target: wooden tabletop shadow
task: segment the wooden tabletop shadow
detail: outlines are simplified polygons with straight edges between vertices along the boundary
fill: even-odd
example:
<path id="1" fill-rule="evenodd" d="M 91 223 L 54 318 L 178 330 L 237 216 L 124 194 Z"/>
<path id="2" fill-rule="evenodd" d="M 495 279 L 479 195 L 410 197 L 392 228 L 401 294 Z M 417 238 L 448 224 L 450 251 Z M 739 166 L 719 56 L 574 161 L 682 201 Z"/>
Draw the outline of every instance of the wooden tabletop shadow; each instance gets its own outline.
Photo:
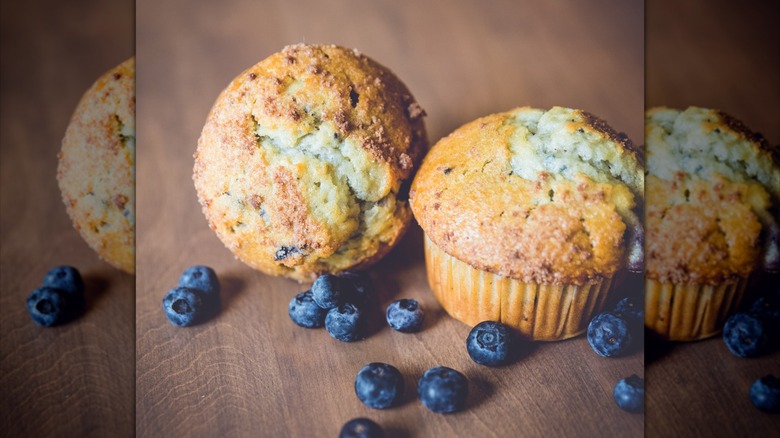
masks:
<path id="1" fill-rule="evenodd" d="M 96 305 L 104 296 L 108 292 L 110 285 L 109 277 L 99 274 L 88 274 L 83 277 L 84 286 L 84 305 L 75 316 L 77 319 L 96 307 Z"/>
<path id="2" fill-rule="evenodd" d="M 478 406 L 488 400 L 495 392 L 495 387 L 491 382 L 479 375 L 472 375 L 467 377 L 469 381 L 469 392 L 467 398 L 466 405 L 463 411 L 468 411 Z"/>

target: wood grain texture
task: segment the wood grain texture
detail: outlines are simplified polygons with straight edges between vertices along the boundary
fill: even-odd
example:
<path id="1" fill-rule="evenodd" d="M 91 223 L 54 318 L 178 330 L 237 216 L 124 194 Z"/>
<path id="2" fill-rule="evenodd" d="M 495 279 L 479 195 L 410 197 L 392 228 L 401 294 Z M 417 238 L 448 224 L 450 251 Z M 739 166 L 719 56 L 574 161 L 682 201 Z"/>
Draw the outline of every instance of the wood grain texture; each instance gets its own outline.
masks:
<path id="1" fill-rule="evenodd" d="M 0 436 L 132 436 L 134 431 L 134 279 L 99 260 L 74 229 L 66 213 L 56 181 L 57 153 L 68 122 L 80 97 L 101 74 L 133 54 L 133 2 L 80 1 L 76 2 L 2 1 L 2 89 L 0 93 L 1 128 L 0 193 L 0 266 Z M 24 302 L 33 289 L 39 287 L 46 271 L 59 263 L 79 267 L 86 284 L 87 312 L 80 319 L 56 328 L 41 328 L 31 321 Z"/>
<path id="2" fill-rule="evenodd" d="M 307 286 L 257 273 L 234 259 L 208 227 L 198 205 L 191 178 L 193 152 L 207 114 L 218 93 L 241 71 L 292 42 L 331 43 L 357 48 L 394 71 L 407 84 L 426 111 L 429 138 L 434 142 L 460 125 L 483 115 L 526 104 L 544 108 L 559 104 L 589 110 L 639 141 L 643 128 L 643 2 L 601 2 L 339 1 L 335 2 L 285 1 L 162 2 L 138 1 L 138 243 L 136 424 L 138 436 L 336 436 L 341 426 L 352 417 L 367 416 L 378 421 L 392 436 L 431 437 L 470 436 L 641 436 L 644 416 L 621 412 L 610 396 L 615 382 L 631 374 L 643 374 L 643 353 L 613 360 L 597 357 L 584 338 L 539 345 L 518 363 L 495 370 L 472 363 L 464 348 L 469 328 L 445 315 L 425 281 L 421 230 L 415 225 L 397 248 L 372 270 L 382 308 L 397 297 L 420 299 L 428 312 L 423 332 L 409 335 L 394 332 L 377 317 L 377 330 L 365 341 L 349 344 L 332 340 L 325 331 L 294 327 L 286 312 L 290 298 Z M 214 266 L 224 285 L 225 308 L 216 319 L 196 327 L 181 329 L 168 324 L 160 306 L 164 293 L 175 285 L 182 270 L 195 263 Z M 463 371 L 470 380 L 469 408 L 464 412 L 445 416 L 427 411 L 416 398 L 416 381 L 426 368 L 442 364 Z M 365 408 L 353 394 L 354 377 L 362 366 L 375 360 L 398 366 L 406 379 L 404 404 L 383 412 Z"/>
<path id="3" fill-rule="evenodd" d="M 780 144 L 780 32 L 776 22 L 778 2 L 760 1 L 737 4 L 725 1 L 676 2 L 669 0 L 647 1 L 646 58 L 646 98 L 649 106 L 663 105 L 681 108 L 694 105 L 720 109 L 739 118 L 749 127 L 764 134 L 772 145 Z M 752 381 L 767 374 L 780 375 L 780 351 L 761 358 L 741 359 L 730 354 L 719 336 L 702 342 L 670 344 L 648 342 L 646 433 L 647 437 L 737 436 L 749 433 L 755 436 L 776 436 L 780 426 L 780 417 L 761 413 L 750 404 L 748 393 Z M 750 291 L 779 289 L 780 277 L 763 279 L 763 284 Z"/>

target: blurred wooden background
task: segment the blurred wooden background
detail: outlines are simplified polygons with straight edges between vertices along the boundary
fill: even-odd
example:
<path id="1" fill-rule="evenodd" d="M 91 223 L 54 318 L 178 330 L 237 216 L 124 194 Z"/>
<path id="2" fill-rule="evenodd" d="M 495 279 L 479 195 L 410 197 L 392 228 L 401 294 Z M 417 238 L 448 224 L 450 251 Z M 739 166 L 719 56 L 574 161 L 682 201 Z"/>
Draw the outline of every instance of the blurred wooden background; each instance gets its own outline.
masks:
<path id="1" fill-rule="evenodd" d="M 377 293 L 382 306 L 399 297 L 418 298 L 426 308 L 428 321 L 420 334 L 404 335 L 385 326 L 363 342 L 347 344 L 332 340 L 324 330 L 306 330 L 293 325 L 286 312 L 289 299 L 307 286 L 257 273 L 236 260 L 210 230 L 198 204 L 191 179 L 192 158 L 203 123 L 216 96 L 238 73 L 291 43 L 333 43 L 356 48 L 393 70 L 407 84 L 425 110 L 429 138 L 433 143 L 462 124 L 484 115 L 523 105 L 545 108 L 558 104 L 592 111 L 640 143 L 643 130 L 643 1 L 552 2 L 512 1 L 477 2 L 473 1 L 246 1 L 198 2 L 141 0 L 137 3 L 138 83 L 138 239 L 136 420 L 138 436 L 336 436 L 341 426 L 352 417 L 367 416 L 379 422 L 393 436 L 426 437 L 475 436 L 642 436 L 644 417 L 620 411 L 611 398 L 615 382 L 634 373 L 643 375 L 643 353 L 611 360 L 596 356 L 584 338 L 541 345 L 512 366 L 493 370 L 473 364 L 464 349 L 468 327 L 448 317 L 436 302 L 425 280 L 421 231 L 415 225 L 397 248 L 371 271 L 379 286 Z M 187 266 L 200 263 L 215 267 L 223 282 L 226 307 L 215 321 L 184 330 L 169 325 L 161 309 L 161 300 Z M 463 371 L 472 383 L 468 410 L 444 417 L 426 410 L 415 397 L 416 380 L 426 368 L 442 364 Z M 354 397 L 353 382 L 358 369 L 372 360 L 393 363 L 406 377 L 406 399 L 400 407 L 383 411 L 369 410 Z"/>
<path id="2" fill-rule="evenodd" d="M 763 134 L 772 145 L 780 145 L 780 29 L 777 25 L 778 3 L 767 0 L 735 3 L 723 0 L 678 2 L 673 0 L 654 0 L 646 2 L 646 97 L 648 106 L 662 105 L 681 108 L 693 105 L 720 109 L 742 120 L 748 127 Z M 732 355 L 719 336 L 708 340 L 691 343 L 668 344 L 656 342 L 647 342 L 647 398 L 646 433 L 648 437 L 739 436 L 748 433 L 755 436 L 776 436 L 780 426 L 780 419 L 757 410 L 750 403 L 748 392 L 753 381 L 770 373 L 780 376 L 780 351 L 760 358 L 744 359 Z M 777 290 L 780 286 L 780 276 L 765 278 L 748 292 Z"/>
<path id="3" fill-rule="evenodd" d="M 132 1 L 80 1 L 70 2 L 2 0 L 2 74 L 0 96 L 0 179 L 0 240 L 0 390 L 0 436 L 134 436 L 134 278 L 99 260 L 72 226 L 60 196 L 56 179 L 57 155 L 67 125 L 80 97 L 100 75 L 134 54 L 134 14 Z M 33 323 L 24 305 L 28 295 L 39 286 L 48 268 L 67 263 L 80 269 L 86 283 L 87 313 L 81 318 L 58 328 L 42 328 Z"/>

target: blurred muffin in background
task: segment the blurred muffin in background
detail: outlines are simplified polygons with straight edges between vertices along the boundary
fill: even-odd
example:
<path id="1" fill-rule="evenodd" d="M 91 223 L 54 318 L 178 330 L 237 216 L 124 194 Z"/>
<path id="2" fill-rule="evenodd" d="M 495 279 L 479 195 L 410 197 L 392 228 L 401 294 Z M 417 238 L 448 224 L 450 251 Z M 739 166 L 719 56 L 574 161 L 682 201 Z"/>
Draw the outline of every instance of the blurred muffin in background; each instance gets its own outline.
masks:
<path id="1" fill-rule="evenodd" d="M 728 314 L 738 307 L 751 277 L 759 270 L 774 272 L 780 270 L 778 217 L 780 197 L 780 162 L 776 148 L 772 149 L 761 135 L 751 131 L 739 121 L 721 111 L 695 107 L 682 110 L 660 107 L 647 110 L 645 131 L 647 160 L 646 197 L 646 246 L 645 325 L 667 340 L 688 341 L 710 337 L 720 332 Z"/>

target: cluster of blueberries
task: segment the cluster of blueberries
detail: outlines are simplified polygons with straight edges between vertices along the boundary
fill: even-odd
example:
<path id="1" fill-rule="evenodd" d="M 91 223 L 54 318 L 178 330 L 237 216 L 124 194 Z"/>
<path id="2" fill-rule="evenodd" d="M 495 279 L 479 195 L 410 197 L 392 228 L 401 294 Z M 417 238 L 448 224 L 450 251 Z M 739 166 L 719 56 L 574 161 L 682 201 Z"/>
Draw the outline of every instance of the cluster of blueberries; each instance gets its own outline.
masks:
<path id="1" fill-rule="evenodd" d="M 197 265 L 187 268 L 181 275 L 177 286 L 167 292 L 163 299 L 162 304 L 166 317 L 174 326 L 191 326 L 205 321 L 218 313 L 220 306 L 220 283 L 214 270 L 207 266 Z"/>
<path id="2" fill-rule="evenodd" d="M 725 323 L 722 335 L 725 345 L 732 354 L 744 358 L 754 357 L 766 354 L 775 350 L 780 342 L 780 291 L 757 298 L 750 306 L 747 311 L 735 313 Z M 755 407 L 765 412 L 780 412 L 780 379 L 771 374 L 754 381 L 749 391 L 750 400 Z"/>
<path id="3" fill-rule="evenodd" d="M 626 297 L 619 301 L 614 309 L 597 314 L 589 323 L 587 331 L 587 339 L 592 349 L 599 355 L 603 357 L 616 357 L 628 354 L 641 347 L 641 343 L 644 327 L 644 307 L 642 302 L 635 297 Z M 644 411 L 644 380 L 635 374 L 618 381 L 613 390 L 613 398 L 618 407 L 629 412 L 639 413 Z"/>
<path id="4" fill-rule="evenodd" d="M 40 326 L 49 327 L 65 323 L 76 318 L 85 311 L 84 283 L 78 270 L 71 266 L 57 266 L 48 271 L 44 277 L 41 287 L 33 291 L 26 300 L 27 309 L 33 321 Z"/>
<path id="5" fill-rule="evenodd" d="M 309 290 L 297 294 L 289 303 L 288 313 L 292 321 L 301 327 L 310 328 L 324 327 L 333 338 L 345 342 L 351 342 L 365 338 L 367 315 L 372 298 L 372 284 L 370 278 L 364 273 L 347 272 L 340 275 L 323 274 L 316 279 Z M 412 299 L 403 299 L 392 302 L 387 308 L 386 317 L 388 324 L 395 330 L 406 333 L 412 333 L 420 330 L 424 320 L 424 311 L 417 301 Z"/>

